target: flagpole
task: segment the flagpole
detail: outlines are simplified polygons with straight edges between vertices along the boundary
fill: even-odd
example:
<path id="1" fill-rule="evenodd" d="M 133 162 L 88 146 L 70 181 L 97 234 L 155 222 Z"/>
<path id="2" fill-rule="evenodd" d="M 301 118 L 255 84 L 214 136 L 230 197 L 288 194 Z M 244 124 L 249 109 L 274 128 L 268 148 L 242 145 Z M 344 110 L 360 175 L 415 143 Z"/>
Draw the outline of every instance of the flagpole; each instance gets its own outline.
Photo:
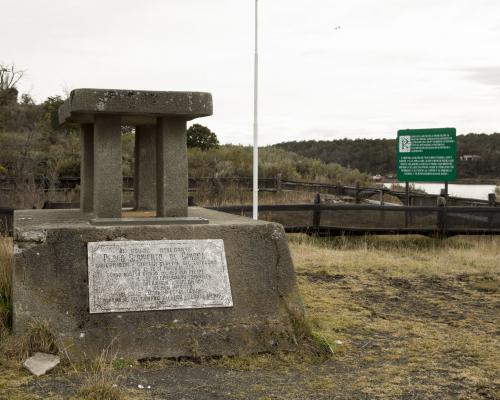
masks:
<path id="1" fill-rule="evenodd" d="M 254 67 L 254 112 L 253 135 L 253 219 L 258 220 L 258 0 L 255 0 L 255 44 Z"/>

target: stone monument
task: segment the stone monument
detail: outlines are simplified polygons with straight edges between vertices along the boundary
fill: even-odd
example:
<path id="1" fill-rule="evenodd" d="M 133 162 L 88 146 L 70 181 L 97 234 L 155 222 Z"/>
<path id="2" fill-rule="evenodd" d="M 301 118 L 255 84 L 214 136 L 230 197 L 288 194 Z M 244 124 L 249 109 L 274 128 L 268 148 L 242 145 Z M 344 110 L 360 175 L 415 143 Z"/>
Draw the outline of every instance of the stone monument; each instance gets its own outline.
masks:
<path id="1" fill-rule="evenodd" d="M 212 114 L 212 99 L 210 93 L 87 89 L 76 89 L 59 109 L 60 123 L 80 125 L 81 131 L 81 210 L 17 210 L 14 217 L 15 255 L 13 278 L 13 333 L 23 334 L 34 319 L 46 321 L 57 340 L 59 348 L 73 358 L 92 357 L 111 344 L 119 356 L 130 358 L 230 355 L 294 348 L 293 319 L 303 317 L 302 303 L 298 294 L 293 266 L 282 225 L 188 206 L 188 185 L 186 121 Z M 137 211 L 122 215 L 121 125 L 136 126 L 135 158 L 135 198 Z M 155 216 L 143 217 L 141 210 L 157 211 Z"/>

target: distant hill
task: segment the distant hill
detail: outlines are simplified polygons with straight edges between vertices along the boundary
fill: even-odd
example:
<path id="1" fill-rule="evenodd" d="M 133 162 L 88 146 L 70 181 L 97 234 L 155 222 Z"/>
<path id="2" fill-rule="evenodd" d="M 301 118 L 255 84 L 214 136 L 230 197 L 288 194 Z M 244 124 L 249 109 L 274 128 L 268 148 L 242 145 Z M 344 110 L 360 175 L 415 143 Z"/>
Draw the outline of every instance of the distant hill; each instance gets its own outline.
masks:
<path id="1" fill-rule="evenodd" d="M 380 174 L 385 175 L 392 175 L 396 173 L 396 139 L 342 139 L 327 141 L 305 141 L 283 142 L 273 146 L 311 158 L 316 158 L 326 163 L 337 163 L 345 167 L 353 168 L 372 175 Z M 458 178 L 465 179 L 500 179 L 500 133 L 488 134 L 477 134 L 472 133 L 465 135 L 458 135 L 457 140 L 457 159 Z M 461 157 L 467 155 L 480 156 L 467 160 L 462 160 Z"/>

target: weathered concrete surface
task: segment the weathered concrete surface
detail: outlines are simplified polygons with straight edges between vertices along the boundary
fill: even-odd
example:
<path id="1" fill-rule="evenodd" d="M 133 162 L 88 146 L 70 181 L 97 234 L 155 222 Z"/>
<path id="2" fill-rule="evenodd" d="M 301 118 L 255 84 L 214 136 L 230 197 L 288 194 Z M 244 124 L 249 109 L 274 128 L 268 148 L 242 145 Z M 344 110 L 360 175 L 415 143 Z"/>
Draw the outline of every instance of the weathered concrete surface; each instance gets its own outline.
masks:
<path id="1" fill-rule="evenodd" d="M 33 318 L 46 320 L 56 336 L 60 348 L 65 348 L 73 359 L 95 355 L 112 343 L 119 356 L 131 358 L 165 357 L 242 354 L 294 348 L 294 340 L 292 319 L 303 315 L 302 304 L 297 290 L 294 271 L 284 231 L 281 225 L 259 221 L 199 208 L 189 208 L 189 216 L 208 218 L 210 224 L 194 225 L 96 227 L 89 224 L 88 217 L 78 210 L 37 210 L 15 211 L 15 258 L 13 278 L 13 324 L 16 335 L 24 332 Z M 195 239 L 223 239 L 234 306 L 230 308 L 198 309 L 97 314 L 89 314 L 87 251 L 87 243 L 114 240 L 155 240 L 160 239 L 182 240 Z"/>
<path id="2" fill-rule="evenodd" d="M 122 188 L 123 184 L 122 171 L 122 153 L 121 130 L 120 116 L 114 115 L 97 115 L 95 119 L 94 130 L 94 152 L 93 159 L 94 163 L 93 168 L 94 179 L 93 192 L 93 204 L 94 214 L 98 217 L 117 218 L 121 216 L 122 202 Z"/>
<path id="3" fill-rule="evenodd" d="M 151 91 L 133 90 L 99 89 L 82 88 L 73 90 L 68 98 L 59 109 L 59 120 L 60 124 L 69 123 L 93 123 L 95 114 L 122 114 L 122 123 L 128 125 L 144 125 L 156 123 L 156 117 L 172 116 L 181 117 L 187 120 L 212 115 L 213 109 L 211 93 L 195 92 Z"/>
<path id="4" fill-rule="evenodd" d="M 156 210 L 156 130 L 155 126 L 149 125 L 136 126 L 135 143 L 135 171 L 134 188 L 135 210 Z"/>
<path id="5" fill-rule="evenodd" d="M 93 225 L 108 226 L 126 225 L 130 226 L 147 225 L 175 225 L 198 224 L 208 224 L 209 220 L 204 218 L 196 217 L 124 217 L 122 218 L 108 218 L 90 219 L 90 223 Z"/>
<path id="6" fill-rule="evenodd" d="M 60 362 L 59 356 L 51 354 L 37 352 L 33 355 L 24 361 L 23 366 L 27 369 L 33 374 L 38 377 L 45 374 L 57 366 Z"/>
<path id="7" fill-rule="evenodd" d="M 165 118 L 158 118 L 157 129 L 157 151 L 156 155 L 157 173 L 157 217 L 183 217 L 187 216 L 188 208 L 188 170 L 186 121 L 179 118 Z"/>
<path id="8" fill-rule="evenodd" d="M 80 198 L 81 210 L 84 212 L 89 213 L 93 212 L 94 181 L 94 126 L 91 124 L 85 124 L 81 126 L 80 141 L 81 149 L 80 153 L 81 159 L 80 167 L 81 171 L 80 176 L 81 176 L 80 189 Z"/>
<path id="9" fill-rule="evenodd" d="M 159 217 L 185 217 L 187 213 L 187 144 L 186 121 L 200 117 L 213 115 L 212 94 L 200 92 L 176 92 L 109 89 L 74 89 L 70 96 L 59 108 L 59 121 L 63 124 L 77 124 L 82 126 L 82 184 L 81 207 L 83 212 L 93 213 L 99 218 L 115 218 L 120 216 L 122 176 L 121 167 L 121 144 L 120 125 L 135 125 L 137 129 L 135 154 L 136 160 L 135 198 L 137 210 L 156 210 Z"/>

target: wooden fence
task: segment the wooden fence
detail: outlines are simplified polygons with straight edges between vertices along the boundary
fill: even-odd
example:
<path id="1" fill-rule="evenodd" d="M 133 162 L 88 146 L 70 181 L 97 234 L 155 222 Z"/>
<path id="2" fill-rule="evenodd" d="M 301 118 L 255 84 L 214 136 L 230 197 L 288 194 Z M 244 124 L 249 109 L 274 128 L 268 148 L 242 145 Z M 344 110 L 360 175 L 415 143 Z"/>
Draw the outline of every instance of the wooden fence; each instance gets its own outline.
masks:
<path id="1" fill-rule="evenodd" d="M 427 206 L 436 206 L 438 196 L 415 191 L 408 192 L 393 190 L 383 187 L 368 187 L 357 185 L 348 185 L 324 183 L 283 180 L 280 173 L 273 178 L 259 178 L 259 191 L 266 192 L 296 191 L 301 192 L 315 192 L 340 196 L 348 196 L 354 198 L 355 202 L 359 203 L 363 200 L 372 198 L 383 201 L 383 195 L 390 195 L 398 198 L 404 205 Z M 189 178 L 189 191 L 194 192 L 203 187 L 219 187 L 222 191 L 225 186 L 236 185 L 245 189 L 252 190 L 252 177 L 224 177 L 216 178 L 201 178 Z M 54 184 L 50 184 L 47 177 L 37 177 L 34 182 L 47 190 L 66 191 L 74 188 L 80 184 L 80 177 L 62 177 Z M 494 196 L 487 200 L 447 196 L 447 202 L 448 206 L 483 206 L 500 205 L 496 200 Z M 2 177 L 0 181 L 0 189 L 11 190 L 15 179 L 11 177 Z M 134 178 L 126 175 L 123 179 L 123 186 L 125 191 L 132 191 L 134 186 Z"/>
<path id="2" fill-rule="evenodd" d="M 263 219 L 283 224 L 287 232 L 303 232 L 324 235 L 357 234 L 406 234 L 415 233 L 432 235 L 479 234 L 500 234 L 500 204 L 490 197 L 490 201 L 449 197 L 445 206 L 437 207 L 437 196 L 414 192 L 409 193 L 394 191 L 384 188 L 352 186 L 282 180 L 279 174 L 275 179 L 264 178 L 259 180 L 259 191 L 269 191 L 276 192 L 285 191 L 316 192 L 314 204 L 259 205 L 259 217 Z M 227 185 L 237 185 L 244 188 L 251 188 L 252 179 L 247 177 L 237 178 L 202 178 L 189 180 L 190 191 L 197 191 L 204 185 L 217 185 L 222 189 Z M 12 232 L 13 208 L 0 208 L 0 232 Z M 330 204 L 323 202 L 320 193 L 341 196 L 349 196 L 355 199 L 355 204 Z M 252 209 L 251 205 L 237 205 L 213 208 L 221 211 L 250 217 Z M 384 205 L 383 197 L 386 193 L 402 199 L 403 206 L 395 205 Z M 76 186 L 79 182 L 78 178 L 61 179 L 62 189 Z M 45 204 L 47 208 L 58 208 L 79 207 L 76 203 Z M 380 201 L 380 205 L 372 204 L 359 204 L 361 200 L 374 197 Z M 133 189 L 133 177 L 124 177 L 124 186 Z"/>
<path id="3" fill-rule="evenodd" d="M 301 232 L 310 234 L 327 235 L 401 234 L 415 234 L 449 236 L 463 234 L 471 235 L 484 234 L 500 234 L 500 207 L 465 207 L 409 206 L 388 206 L 357 204 L 331 204 L 317 203 L 315 204 L 269 205 L 259 206 L 259 218 L 282 224 L 287 232 Z M 212 208 L 219 211 L 250 217 L 252 212 L 251 204 L 243 206 L 229 206 Z"/>
<path id="4" fill-rule="evenodd" d="M 287 232 L 299 232 L 322 235 L 353 235 L 376 234 L 415 234 L 448 236 L 460 234 L 500 234 L 500 207 L 463 207 L 401 206 L 353 204 L 328 204 L 317 202 L 313 204 L 265 205 L 259 206 L 259 218 L 282 224 Z M 252 212 L 252 205 L 240 205 L 236 206 L 209 207 L 219 211 L 250 217 Z M 13 209 L 0 208 L 0 231 L 12 233 L 12 223 Z M 61 207 L 65 205 L 54 203 L 53 207 Z"/>

